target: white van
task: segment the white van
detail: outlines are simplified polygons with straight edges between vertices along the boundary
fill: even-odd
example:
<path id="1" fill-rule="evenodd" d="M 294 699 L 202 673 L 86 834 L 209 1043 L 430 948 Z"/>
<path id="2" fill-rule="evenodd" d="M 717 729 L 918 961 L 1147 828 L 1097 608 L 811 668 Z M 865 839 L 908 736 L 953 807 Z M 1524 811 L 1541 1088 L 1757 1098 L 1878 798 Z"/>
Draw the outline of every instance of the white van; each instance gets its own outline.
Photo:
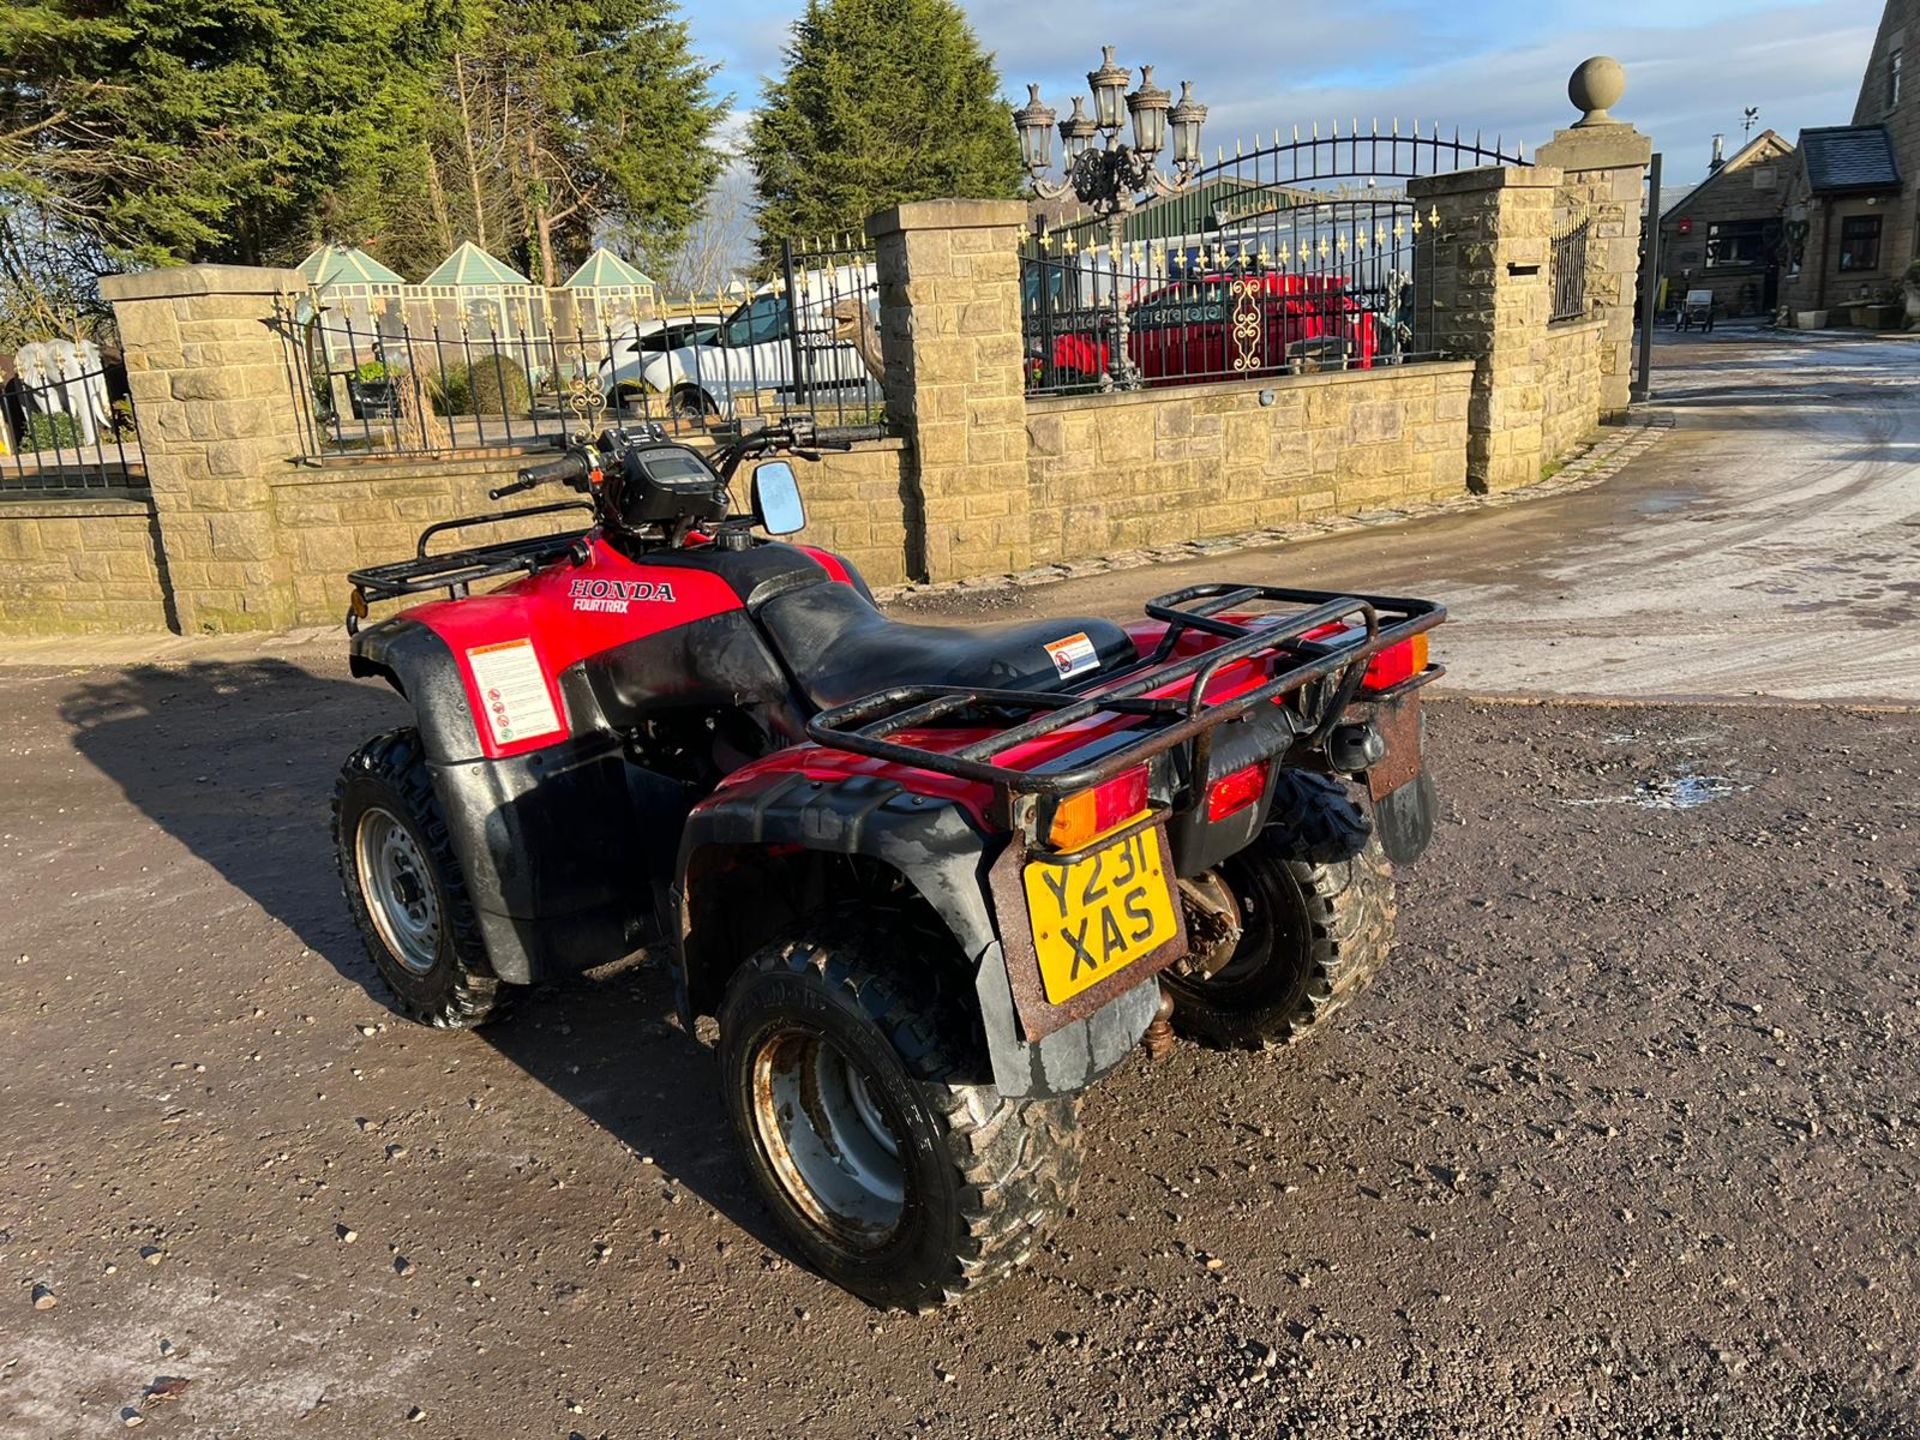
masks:
<path id="1" fill-rule="evenodd" d="M 733 417 L 736 399 L 767 391 L 808 406 L 858 403 L 867 391 L 877 396 L 877 281 L 872 264 L 805 272 L 795 277 L 794 288 L 799 298 L 798 321 L 783 285 L 765 285 L 730 315 L 709 342 L 688 344 L 647 360 L 641 373 L 650 391 L 666 395 L 669 414 L 682 418 Z M 851 338 L 863 330 L 867 359 Z"/>
<path id="2" fill-rule="evenodd" d="M 608 408 L 616 408 L 643 384 L 643 371 L 648 361 L 680 347 L 708 342 L 725 320 L 719 313 L 703 313 L 666 319 L 650 319 L 619 328 L 608 337 L 608 354 L 598 362 L 598 380 Z"/>

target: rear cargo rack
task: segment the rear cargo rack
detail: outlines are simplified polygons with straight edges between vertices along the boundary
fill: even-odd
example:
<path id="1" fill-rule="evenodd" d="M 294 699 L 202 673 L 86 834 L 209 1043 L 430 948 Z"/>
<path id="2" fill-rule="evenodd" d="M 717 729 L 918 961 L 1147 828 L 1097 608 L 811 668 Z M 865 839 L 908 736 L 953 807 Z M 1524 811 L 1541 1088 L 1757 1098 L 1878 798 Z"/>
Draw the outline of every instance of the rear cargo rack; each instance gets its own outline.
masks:
<path id="1" fill-rule="evenodd" d="M 1214 728 L 1316 681 L 1338 676 L 1314 718 L 1300 730 L 1310 745 L 1319 743 L 1355 695 L 1372 656 L 1442 623 L 1445 607 L 1429 601 L 1224 583 L 1190 587 L 1158 597 L 1145 606 L 1146 614 L 1169 625 L 1155 651 L 1124 668 L 1059 691 L 920 685 L 896 686 L 822 712 L 808 723 L 809 737 L 823 746 L 999 787 L 1010 794 L 1057 796 L 1096 786 L 1185 741 L 1195 740 L 1195 768 L 1204 768 Z M 1140 717 L 1139 737 L 1072 769 L 1020 770 L 994 761 L 1007 751 L 1103 713 Z M 952 751 L 901 741 L 900 732 L 1026 711 L 1027 717 Z M 1251 690 L 1210 705 L 1205 692 L 1220 670 L 1231 663 L 1271 654 L 1277 666 L 1272 678 Z M 1192 631 L 1214 636 L 1223 643 L 1196 654 L 1174 659 L 1182 638 Z M 1360 626 L 1362 635 L 1318 641 L 1303 637 L 1328 625 Z M 1255 615 L 1225 614 L 1259 604 L 1295 607 L 1288 611 Z M 1190 683 L 1184 697 L 1149 695 L 1183 680 Z M 1437 678 L 1440 667 L 1429 667 L 1420 682 Z"/>
<path id="2" fill-rule="evenodd" d="M 567 555 L 585 541 L 586 528 L 506 541 L 429 555 L 426 549 L 431 538 L 450 531 L 575 510 L 593 511 L 585 501 L 564 501 L 435 523 L 419 534 L 415 558 L 351 571 L 347 578 L 368 601 L 382 601 L 444 588 L 454 600 L 465 597 L 473 583 L 496 576 L 532 572 Z"/>

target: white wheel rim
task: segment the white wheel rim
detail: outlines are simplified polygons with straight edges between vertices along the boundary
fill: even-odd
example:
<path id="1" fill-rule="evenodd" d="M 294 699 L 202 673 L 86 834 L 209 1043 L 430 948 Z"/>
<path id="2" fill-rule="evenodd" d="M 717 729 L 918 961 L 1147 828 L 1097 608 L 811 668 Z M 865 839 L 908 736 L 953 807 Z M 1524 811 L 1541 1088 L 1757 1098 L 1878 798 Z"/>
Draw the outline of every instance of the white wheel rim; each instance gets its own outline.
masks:
<path id="1" fill-rule="evenodd" d="M 906 1175 L 898 1132 L 876 1095 L 875 1081 L 832 1041 L 811 1032 L 792 1029 L 774 1032 L 761 1043 L 752 1064 L 753 1116 L 763 1150 L 784 1192 L 806 1217 L 836 1240 L 862 1250 L 880 1247 L 898 1228 L 905 1209 Z"/>
<path id="2" fill-rule="evenodd" d="M 428 861 L 410 829 L 391 812 L 375 805 L 362 814 L 357 829 L 355 849 L 357 871 L 364 900 L 383 943 L 396 961 L 411 973 L 424 974 L 432 969 L 438 957 L 442 926 L 439 896 Z"/>

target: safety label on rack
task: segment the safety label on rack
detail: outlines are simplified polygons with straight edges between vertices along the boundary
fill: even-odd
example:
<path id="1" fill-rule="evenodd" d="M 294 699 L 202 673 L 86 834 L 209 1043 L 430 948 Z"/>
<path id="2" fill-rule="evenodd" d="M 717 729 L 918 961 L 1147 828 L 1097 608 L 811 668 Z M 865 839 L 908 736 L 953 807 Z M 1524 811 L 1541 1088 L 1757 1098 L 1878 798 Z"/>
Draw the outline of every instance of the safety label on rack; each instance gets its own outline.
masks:
<path id="1" fill-rule="evenodd" d="M 468 649 L 465 655 L 496 747 L 557 731 L 562 727 L 531 641 L 523 639 Z"/>

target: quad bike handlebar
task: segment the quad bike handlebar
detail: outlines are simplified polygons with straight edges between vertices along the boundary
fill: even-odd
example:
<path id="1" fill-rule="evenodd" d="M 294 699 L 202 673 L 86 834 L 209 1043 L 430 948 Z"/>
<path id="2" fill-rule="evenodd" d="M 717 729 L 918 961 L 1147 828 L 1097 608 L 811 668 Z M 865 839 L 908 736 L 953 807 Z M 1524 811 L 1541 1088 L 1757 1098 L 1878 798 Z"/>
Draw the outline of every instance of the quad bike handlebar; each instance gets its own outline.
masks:
<path id="1" fill-rule="evenodd" d="M 605 430 L 597 438 L 572 440 L 560 458 L 521 468 L 513 482 L 489 490 L 489 499 L 500 500 L 549 483 L 566 483 L 577 489 L 587 489 L 596 470 L 636 444 L 670 444 L 661 426 L 649 423 L 634 430 Z M 784 450 L 809 461 L 817 461 L 822 451 L 850 451 L 852 442 L 818 436 L 811 418 L 797 417 L 749 433 L 714 451 L 712 464 L 720 479 L 729 482 L 743 462 L 761 453 Z"/>
<path id="2" fill-rule="evenodd" d="M 706 455 L 674 443 L 661 425 L 649 423 L 573 438 L 558 456 L 520 468 L 514 480 L 488 490 L 489 498 L 498 501 L 548 484 L 564 484 L 588 498 L 439 522 L 423 531 L 413 559 L 354 570 L 348 577 L 356 592 L 348 629 L 355 628 L 369 601 L 394 599 L 442 588 L 458 599 L 478 580 L 529 571 L 572 555 L 584 556 L 585 529 L 501 542 L 433 555 L 427 553 L 427 541 L 441 533 L 571 510 L 589 510 L 603 532 L 641 538 L 641 542 L 677 546 L 693 533 L 730 533 L 752 523 L 754 516 L 727 513 L 730 479 L 747 460 L 778 451 L 817 461 L 821 451 L 852 449 L 849 441 L 819 437 L 810 418 L 794 417 L 741 436 Z M 663 455 L 673 476 L 663 482 L 648 472 Z"/>
<path id="3" fill-rule="evenodd" d="M 590 453 L 585 446 L 569 450 L 557 459 L 520 469 L 514 482 L 489 490 L 489 499 L 499 500 L 548 483 L 563 482 L 578 484 L 588 481 L 592 468 Z"/>
<path id="4" fill-rule="evenodd" d="M 850 441 L 820 437 L 812 420 L 807 417 L 792 417 L 785 421 L 745 435 L 716 451 L 715 457 L 721 478 L 729 480 L 743 462 L 763 452 L 784 450 L 808 461 L 819 461 L 821 451 L 848 451 L 853 447 Z"/>

